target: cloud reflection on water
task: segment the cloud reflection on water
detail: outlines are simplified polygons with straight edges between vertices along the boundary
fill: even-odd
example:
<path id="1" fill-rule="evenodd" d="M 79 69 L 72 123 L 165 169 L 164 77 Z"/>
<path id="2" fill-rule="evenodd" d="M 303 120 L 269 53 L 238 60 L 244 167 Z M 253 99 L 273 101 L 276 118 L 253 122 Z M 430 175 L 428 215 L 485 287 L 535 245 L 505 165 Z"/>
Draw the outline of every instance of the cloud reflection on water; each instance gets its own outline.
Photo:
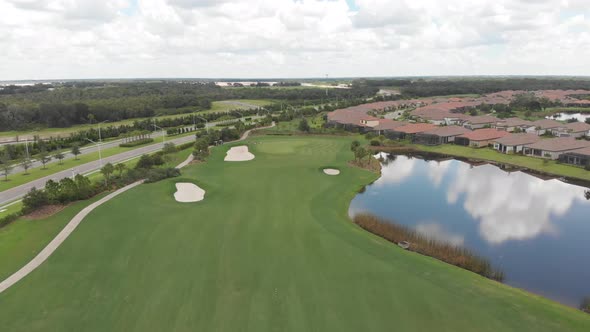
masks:
<path id="1" fill-rule="evenodd" d="M 565 183 L 558 180 L 545 180 L 520 172 L 508 173 L 491 164 L 474 167 L 466 163 L 455 161 L 446 161 L 440 162 L 430 161 L 425 163 L 427 176 L 435 188 L 439 188 L 444 178 L 451 179 L 445 189 L 448 204 L 456 204 L 460 198 L 464 198 L 463 208 L 479 223 L 479 233 L 490 244 L 500 244 L 509 240 L 525 240 L 534 238 L 542 234 L 558 234 L 558 227 L 551 221 L 555 217 L 563 216 L 576 200 L 584 201 L 584 188 Z M 399 155 L 396 160 L 382 170 L 382 178 L 374 184 L 380 186 L 400 183 L 416 173 L 419 160 Z"/>

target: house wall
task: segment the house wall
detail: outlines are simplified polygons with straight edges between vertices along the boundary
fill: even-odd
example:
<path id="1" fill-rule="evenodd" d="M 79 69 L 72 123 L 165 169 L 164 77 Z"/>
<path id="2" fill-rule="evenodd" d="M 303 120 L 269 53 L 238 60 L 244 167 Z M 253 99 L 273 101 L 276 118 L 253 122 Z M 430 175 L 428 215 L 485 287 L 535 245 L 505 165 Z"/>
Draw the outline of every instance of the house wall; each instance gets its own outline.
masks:
<path id="1" fill-rule="evenodd" d="M 494 142 L 492 140 L 476 141 L 470 140 L 470 146 L 478 148 L 486 147 Z"/>

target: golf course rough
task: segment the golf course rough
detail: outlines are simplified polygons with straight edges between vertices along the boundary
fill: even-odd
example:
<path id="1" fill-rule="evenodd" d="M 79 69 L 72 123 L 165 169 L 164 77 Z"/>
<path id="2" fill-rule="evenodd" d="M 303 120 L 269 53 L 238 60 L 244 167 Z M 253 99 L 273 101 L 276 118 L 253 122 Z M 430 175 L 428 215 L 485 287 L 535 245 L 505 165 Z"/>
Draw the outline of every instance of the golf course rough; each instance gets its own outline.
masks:
<path id="1" fill-rule="evenodd" d="M 0 296 L 0 320 L 3 331 L 397 331 L 590 331 L 590 316 L 526 292 L 509 287 L 431 258 L 405 251 L 355 226 L 346 215 L 350 201 L 362 186 L 375 180 L 377 175 L 361 169 L 347 167 L 347 162 L 354 157 L 349 149 L 351 141 L 360 137 L 269 137 L 250 137 L 252 152 L 257 158 L 249 163 L 228 163 L 223 161 L 229 146 L 215 147 L 207 162 L 188 166 L 183 171 L 183 179 L 199 179 L 199 185 L 207 189 L 207 199 L 197 204 L 178 204 L 170 193 L 177 179 L 139 186 L 98 207 L 44 264 Z M 335 180 L 318 171 L 324 164 L 347 170 Z"/>

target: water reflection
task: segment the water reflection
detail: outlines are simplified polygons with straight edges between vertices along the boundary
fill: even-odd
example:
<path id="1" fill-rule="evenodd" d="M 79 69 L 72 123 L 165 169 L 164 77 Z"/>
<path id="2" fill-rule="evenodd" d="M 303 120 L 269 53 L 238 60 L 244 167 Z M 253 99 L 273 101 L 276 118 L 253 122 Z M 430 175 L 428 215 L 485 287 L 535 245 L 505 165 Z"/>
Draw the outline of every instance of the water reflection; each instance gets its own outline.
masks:
<path id="1" fill-rule="evenodd" d="M 550 180 L 546 181 L 521 172 L 506 173 L 491 165 L 478 166 L 470 170 L 467 164 L 459 164 L 457 175 L 448 190 L 447 199 L 450 204 L 456 203 L 459 195 L 465 195 L 463 207 L 474 218 L 480 221 L 480 232 L 487 241 L 496 244 L 512 239 L 521 240 L 535 237 L 542 233 L 551 234 L 556 234 L 557 230 L 551 221 L 551 216 L 563 216 L 570 208 L 575 200 L 583 200 L 583 188 L 570 185 L 557 180 Z"/>
<path id="2" fill-rule="evenodd" d="M 549 116 L 545 117 L 548 119 L 554 119 L 560 121 L 565 121 L 573 119 L 576 119 L 577 121 L 584 122 L 588 119 L 590 118 L 590 114 L 574 113 L 556 113 L 556 114 Z"/>
<path id="3" fill-rule="evenodd" d="M 506 273 L 506 282 L 572 305 L 577 304 L 583 295 L 590 294 L 590 264 L 579 264 L 588 259 L 590 226 L 590 201 L 585 198 L 586 188 L 565 183 L 555 179 L 545 180 L 523 172 L 508 172 L 492 165 L 472 165 L 455 160 L 428 161 L 401 155 L 394 159 L 387 159 L 382 155 L 384 159 L 381 178 L 366 188 L 366 193 L 357 195 L 351 204 L 349 213 L 369 212 L 414 228 L 419 232 L 430 237 L 456 245 L 462 245 L 491 260 L 492 264 L 502 267 Z"/>
<path id="4" fill-rule="evenodd" d="M 434 222 L 424 222 L 416 224 L 416 231 L 429 238 L 437 240 L 441 242 L 448 243 L 455 246 L 462 246 L 465 240 L 463 235 L 456 234 L 452 233 L 444 229 L 444 228 L 441 224 Z"/>

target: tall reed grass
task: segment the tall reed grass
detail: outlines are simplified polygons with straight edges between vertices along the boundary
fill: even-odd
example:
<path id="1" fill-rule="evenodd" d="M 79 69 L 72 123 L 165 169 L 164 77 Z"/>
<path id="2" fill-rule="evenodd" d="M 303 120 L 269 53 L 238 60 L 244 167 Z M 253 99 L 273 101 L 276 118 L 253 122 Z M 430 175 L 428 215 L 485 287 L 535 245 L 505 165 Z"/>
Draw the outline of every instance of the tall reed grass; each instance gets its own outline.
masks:
<path id="1" fill-rule="evenodd" d="M 389 241 L 395 243 L 406 241 L 411 244 L 408 250 L 438 259 L 445 262 L 479 274 L 490 279 L 502 282 L 504 279 L 504 274 L 500 269 L 493 267 L 487 259 L 476 255 L 469 250 L 463 247 L 454 245 L 430 238 L 406 226 L 403 226 L 370 214 L 357 214 L 353 219 L 354 223 L 364 229 Z"/>

